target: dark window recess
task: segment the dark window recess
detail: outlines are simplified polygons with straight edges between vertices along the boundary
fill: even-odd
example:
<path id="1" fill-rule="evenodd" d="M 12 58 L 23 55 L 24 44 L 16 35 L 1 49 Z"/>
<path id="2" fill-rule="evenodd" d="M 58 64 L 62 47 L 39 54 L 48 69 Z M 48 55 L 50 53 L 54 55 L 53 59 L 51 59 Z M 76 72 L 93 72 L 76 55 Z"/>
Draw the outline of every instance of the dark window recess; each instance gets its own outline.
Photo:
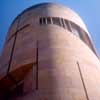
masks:
<path id="1" fill-rule="evenodd" d="M 41 17 L 40 20 L 40 25 L 43 24 L 42 19 Z"/>
<path id="2" fill-rule="evenodd" d="M 42 24 L 46 24 L 46 18 L 42 18 Z"/>
<path id="3" fill-rule="evenodd" d="M 79 30 L 79 27 L 75 24 L 71 22 L 70 21 L 71 31 L 72 33 L 79 37 L 80 37 L 80 33 L 81 34 Z"/>
<path id="4" fill-rule="evenodd" d="M 61 18 L 57 18 L 56 17 L 52 18 L 53 25 L 54 24 L 60 26 L 61 26 L 60 19 Z"/>
<path id="5" fill-rule="evenodd" d="M 61 23 L 59 18 L 53 17 L 52 18 L 50 17 L 43 18 L 45 17 L 41 18 L 40 19 L 40 25 L 51 24 L 53 24 L 61 26 Z"/>
<path id="6" fill-rule="evenodd" d="M 19 84 L 12 92 L 13 96 L 19 96 L 23 94 L 23 83 Z"/>
<path id="7" fill-rule="evenodd" d="M 40 18 L 40 24 L 42 25 L 45 24 L 43 25 L 47 24 L 47 18 Z"/>
<path id="8" fill-rule="evenodd" d="M 51 24 L 52 22 L 51 23 L 51 18 L 47 18 L 47 24 Z"/>
<path id="9" fill-rule="evenodd" d="M 24 92 L 23 91 L 23 83 L 19 84 L 21 85 L 15 86 L 17 87 L 12 90 L 9 90 L 5 95 L 4 99 L 7 100 L 9 100 L 14 97 L 18 96 L 22 96 Z"/>
<path id="10" fill-rule="evenodd" d="M 70 31 L 70 27 L 69 29 L 70 26 L 67 25 L 69 25 L 67 20 L 63 19 L 64 18 L 51 17 L 41 17 L 39 21 L 40 25 L 51 24 L 57 25 L 67 29 Z"/>
<path id="11" fill-rule="evenodd" d="M 63 18 L 61 18 L 61 21 L 60 19 L 62 26 L 62 27 L 67 28 L 65 26 L 65 22 Z"/>
<path id="12" fill-rule="evenodd" d="M 65 24 L 65 28 L 69 30 L 70 31 L 71 31 L 70 24 L 68 20 L 64 20 Z"/>

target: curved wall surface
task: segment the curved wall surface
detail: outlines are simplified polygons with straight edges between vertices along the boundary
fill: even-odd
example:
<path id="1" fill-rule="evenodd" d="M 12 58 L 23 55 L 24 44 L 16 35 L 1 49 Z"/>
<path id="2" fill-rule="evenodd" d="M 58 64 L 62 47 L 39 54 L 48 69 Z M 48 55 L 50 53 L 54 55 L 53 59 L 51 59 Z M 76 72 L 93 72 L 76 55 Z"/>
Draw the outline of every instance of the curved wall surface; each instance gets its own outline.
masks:
<path id="1" fill-rule="evenodd" d="M 88 32 L 83 22 L 79 16 L 74 12 L 68 8 L 64 7 L 60 5 L 49 3 L 43 3 L 45 4 L 40 4 L 27 9 L 18 16 L 13 22 L 8 32 L 8 36 L 7 36 L 3 51 L 2 56 L 0 71 L 0 87 L 3 91 L 3 95 L 7 95 L 7 98 L 12 98 L 12 100 L 34 100 L 48 100 L 99 100 L 100 96 L 100 89 L 98 88 L 100 83 L 100 62 L 94 47 L 92 43 Z"/>

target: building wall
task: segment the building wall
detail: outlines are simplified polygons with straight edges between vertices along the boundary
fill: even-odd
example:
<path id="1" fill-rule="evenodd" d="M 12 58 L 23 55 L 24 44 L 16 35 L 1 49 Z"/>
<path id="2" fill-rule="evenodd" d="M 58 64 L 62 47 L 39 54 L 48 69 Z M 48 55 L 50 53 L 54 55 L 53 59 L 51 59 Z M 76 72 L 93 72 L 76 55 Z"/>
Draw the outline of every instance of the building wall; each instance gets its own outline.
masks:
<path id="1" fill-rule="evenodd" d="M 100 96 L 100 91 L 98 87 L 99 87 L 100 81 L 99 72 L 100 70 L 99 65 L 100 67 L 100 62 L 98 58 L 91 48 L 84 41 L 67 29 L 64 28 L 58 25 L 50 24 L 48 24 L 40 25 L 40 17 L 56 17 L 65 19 L 70 21 L 74 23 L 82 29 L 87 35 L 89 34 L 84 24 L 78 15 L 68 8 L 63 7 L 63 6 L 51 4 L 43 4 L 35 8 L 34 7 L 30 9 L 25 11 L 16 18 L 9 30 L 6 40 L 2 56 L 2 62 L 1 66 L 4 71 L 1 70 L 1 78 L 5 76 L 6 74 L 10 73 L 11 75 L 17 82 L 15 87 L 19 86 L 19 83 L 23 82 L 23 90 L 21 94 L 20 95 L 16 95 L 18 91 L 15 91 L 15 94 L 11 94 L 12 100 L 34 100 L 43 100 L 77 100 L 99 100 Z M 10 90 L 14 91 L 14 87 L 13 89 L 10 85 Z"/>

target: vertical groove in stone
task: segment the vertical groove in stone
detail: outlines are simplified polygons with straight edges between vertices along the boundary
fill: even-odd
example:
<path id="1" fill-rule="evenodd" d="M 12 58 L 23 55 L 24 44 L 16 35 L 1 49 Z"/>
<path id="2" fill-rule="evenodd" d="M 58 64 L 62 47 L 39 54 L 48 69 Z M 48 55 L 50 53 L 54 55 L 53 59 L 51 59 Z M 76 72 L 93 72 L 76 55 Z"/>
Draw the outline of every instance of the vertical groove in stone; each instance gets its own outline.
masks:
<path id="1" fill-rule="evenodd" d="M 18 19 L 16 31 L 13 44 L 11 52 L 10 58 L 8 66 L 7 73 L 8 75 L 10 68 L 11 64 L 13 55 L 15 45 L 17 36 L 17 32 L 19 31 L 17 31 L 19 26 L 20 18 L 21 17 L 20 15 Z"/>
<path id="2" fill-rule="evenodd" d="M 36 53 L 37 51 L 36 56 L 36 90 L 38 90 L 38 42 L 37 40 L 36 49 Z"/>
<path id="3" fill-rule="evenodd" d="M 88 94 L 87 91 L 83 77 L 80 67 L 79 62 L 77 60 L 77 64 L 80 75 L 82 82 L 85 93 L 87 100 L 89 100 Z"/>

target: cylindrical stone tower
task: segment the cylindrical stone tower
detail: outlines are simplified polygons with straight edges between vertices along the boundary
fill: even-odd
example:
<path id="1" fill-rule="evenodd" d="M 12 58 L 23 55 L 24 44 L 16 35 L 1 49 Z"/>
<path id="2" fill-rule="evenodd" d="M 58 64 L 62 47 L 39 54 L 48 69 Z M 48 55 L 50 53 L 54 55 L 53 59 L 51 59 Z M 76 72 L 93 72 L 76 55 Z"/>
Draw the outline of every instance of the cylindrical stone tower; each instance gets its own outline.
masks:
<path id="1" fill-rule="evenodd" d="M 20 14 L 16 18 L 13 22 L 8 32 L 2 55 L 0 67 L 0 94 L 2 99 L 6 100 L 10 99 L 11 100 L 100 100 L 100 91 L 99 87 L 100 83 L 100 63 L 99 58 L 91 42 L 91 38 L 83 22 L 79 16 L 74 12 L 68 8 L 61 5 L 50 3 L 43 3 L 31 7 L 27 9 Z"/>

